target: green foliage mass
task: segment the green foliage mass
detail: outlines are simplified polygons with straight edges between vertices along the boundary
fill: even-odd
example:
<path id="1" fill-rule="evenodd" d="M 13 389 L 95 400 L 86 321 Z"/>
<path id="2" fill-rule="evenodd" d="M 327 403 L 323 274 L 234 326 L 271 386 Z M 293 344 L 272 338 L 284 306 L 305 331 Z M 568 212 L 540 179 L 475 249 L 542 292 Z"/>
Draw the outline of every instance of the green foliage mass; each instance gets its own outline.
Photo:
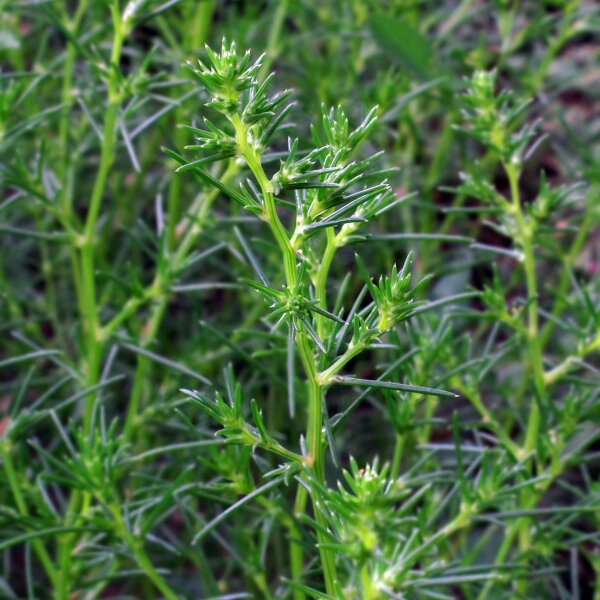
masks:
<path id="1" fill-rule="evenodd" d="M 600 11 L 593 1 L 385 2 L 377 0 L 276 1 L 158 0 L 0 0 L 0 550 L 0 597 L 12 599 L 331 599 L 600 599 L 600 418 L 599 91 L 598 39 Z"/>

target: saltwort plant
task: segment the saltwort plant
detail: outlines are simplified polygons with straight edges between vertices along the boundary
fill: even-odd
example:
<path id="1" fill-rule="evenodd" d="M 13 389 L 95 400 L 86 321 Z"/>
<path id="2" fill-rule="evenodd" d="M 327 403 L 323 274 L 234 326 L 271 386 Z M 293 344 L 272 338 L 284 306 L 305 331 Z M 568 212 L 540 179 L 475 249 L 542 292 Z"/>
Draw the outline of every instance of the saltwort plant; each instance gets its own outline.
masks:
<path id="1" fill-rule="evenodd" d="M 69 42 L 48 69 L 8 75 L 2 91 L 2 184 L 11 192 L 0 208 L 14 222 L 1 228 L 8 248 L 18 239 L 20 252 L 4 252 L 2 276 L 6 348 L 0 366 L 9 376 L 7 414 L 1 425 L 3 593 L 10 597 L 216 597 L 375 598 L 398 597 L 585 597 L 583 572 L 599 568 L 597 536 L 598 490 L 594 482 L 598 417 L 594 356 L 598 349 L 597 280 L 583 278 L 576 263 L 597 220 L 597 189 L 553 187 L 550 175 L 533 188 L 522 181 L 539 145 L 525 105 L 498 89 L 492 73 L 476 73 L 465 96 L 442 93 L 443 130 L 423 180 L 427 200 L 443 166 L 462 160 L 456 208 L 442 228 L 457 227 L 477 213 L 502 242 L 472 245 L 474 268 L 497 256 L 497 270 L 478 291 L 460 290 L 426 303 L 437 280 L 418 274 L 456 268 L 445 243 L 469 244 L 467 235 L 436 235 L 430 207 L 413 203 L 422 232 L 378 233 L 412 214 L 412 196 L 396 191 L 397 174 L 388 165 L 402 164 L 404 185 L 420 176 L 418 128 L 396 92 L 408 83 L 402 74 L 379 71 L 360 93 L 385 104 L 378 129 L 378 111 L 324 109 L 308 135 L 287 94 L 271 94 L 270 57 L 256 61 L 227 44 L 191 67 L 199 86 L 183 93 L 181 74 L 163 75 L 205 37 L 213 1 L 181 7 L 183 27 L 169 17 L 167 4 L 80 1 L 74 13 L 56 3 L 43 3 L 47 45 L 54 29 Z M 310 108 L 355 86 L 354 74 L 368 49 L 361 33 L 339 47 L 349 52 L 340 63 L 336 42 L 327 41 L 322 65 L 312 42 L 301 47 L 307 66 L 324 81 L 300 91 Z M 505 68 L 537 27 L 547 33 L 558 22 L 558 36 L 525 80 L 524 88 L 535 92 L 559 49 L 583 26 L 575 1 L 560 19 L 551 18 L 515 37 L 516 8 L 502 5 L 495 14 L 503 41 L 498 65 Z M 156 176 L 160 123 L 188 122 L 188 105 L 198 110 L 199 99 L 209 101 L 201 121 L 175 131 L 167 152 L 183 173 Z M 383 19 L 368 20 L 383 49 L 414 70 L 429 68 L 388 37 Z M 133 32 L 155 21 L 172 54 L 138 48 Z M 357 2 L 336 21 L 327 5 L 322 10 L 327 26 L 353 28 L 367 17 Z M 268 46 L 275 51 L 286 12 L 301 21 L 311 13 L 282 1 Z M 399 132 L 387 157 L 373 150 L 373 140 L 386 140 L 397 118 Z M 392 242 L 419 240 L 419 253 L 393 253 Z M 26 67 L 27 57 L 17 49 L 11 59 L 18 70 Z M 594 157 L 588 157 L 584 178 L 594 181 Z M 435 80 L 419 87 L 415 99 L 440 84 Z M 449 147 L 461 143 L 462 155 L 448 159 Z M 475 139 L 477 146 L 463 146 L 461 130 Z M 172 299 L 209 293 L 201 302 Z M 197 140 L 187 151 L 181 150 L 190 132 Z M 465 126 L 454 130 L 460 104 Z M 152 198 L 141 210 L 137 197 Z"/>
<path id="2" fill-rule="evenodd" d="M 289 483 L 293 476 L 299 485 L 292 518 L 305 521 L 306 495 L 312 496 L 315 533 L 326 595 L 304 584 L 304 562 L 298 539 L 299 528 L 289 522 L 291 581 L 296 596 L 381 598 L 414 593 L 429 595 L 438 587 L 485 582 L 482 594 L 508 582 L 503 573 L 517 580 L 517 593 L 526 595 L 531 573 L 541 573 L 554 545 L 569 543 L 570 535 L 560 520 L 550 536 L 538 541 L 532 517 L 570 513 L 581 515 L 594 512 L 597 501 L 592 496 L 574 507 L 537 508 L 549 490 L 597 436 L 597 427 L 565 418 L 562 412 L 588 414 L 598 394 L 584 386 L 551 406 L 548 388 L 599 346 L 596 319 L 587 314 L 577 349 L 549 370 L 543 363 L 535 249 L 547 220 L 572 203 L 577 187 L 551 189 L 542 176 L 538 198 L 523 206 L 518 183 L 525 161 L 537 149 L 536 125 L 521 124 L 528 103 L 517 104 L 508 92 L 496 94 L 494 73 L 476 72 L 463 101 L 467 132 L 495 155 L 505 170 L 509 189 L 508 198 L 477 172 L 466 174 L 458 193 L 486 202 L 499 215 L 493 226 L 514 244 L 513 249 L 501 250 L 523 266 L 524 306 L 509 310 L 500 284 L 483 290 L 484 316 L 495 319 L 482 357 L 465 360 L 443 376 L 469 400 L 480 417 L 476 459 L 465 465 L 458 415 L 453 416 L 454 446 L 458 482 L 443 501 L 430 487 L 437 474 L 442 481 L 447 472 L 400 475 L 401 450 L 407 436 L 407 414 L 396 407 L 404 401 L 418 415 L 420 406 L 405 393 L 443 397 L 452 395 L 439 389 L 384 379 L 363 379 L 343 374 L 362 353 L 381 347 L 385 334 L 407 322 L 412 337 L 410 318 L 442 305 L 473 297 L 473 292 L 423 305 L 414 300 L 424 281 L 411 287 L 410 254 L 400 269 L 374 283 L 358 255 L 357 268 L 366 283 L 344 311 L 343 290 L 330 313 L 326 282 L 337 251 L 359 239 L 357 231 L 403 199 L 394 199 L 381 174 L 369 168 L 377 157 L 352 161 L 358 146 L 374 123 L 374 112 L 354 131 L 340 109 L 323 113 L 323 136 L 313 127 L 314 146 L 300 152 L 298 139 L 288 140 L 287 151 L 277 153 L 275 166 L 267 143 L 291 111 L 282 95 L 268 96 L 269 77 L 262 84 L 256 77 L 261 65 L 224 42 L 220 55 L 213 53 L 192 72 L 210 91 L 220 122 L 205 120 L 205 129 L 191 128 L 199 143 L 187 148 L 203 151 L 201 158 L 185 163 L 179 171 L 193 171 L 205 184 L 212 185 L 267 224 L 276 242 L 284 266 L 281 287 L 269 281 L 256 260 L 252 260 L 258 280 L 245 282 L 264 296 L 270 307 L 271 332 L 286 326 L 289 418 L 295 418 L 295 352 L 304 370 L 305 394 L 300 396 L 307 411 L 306 442 L 300 440 L 301 453 L 267 474 L 272 479 L 246 497 L 268 490 L 277 482 Z M 399 430 L 390 479 L 387 466 L 353 467 L 345 476 L 349 489 L 330 490 L 325 475 L 325 446 L 334 445 L 333 432 L 348 411 L 329 420 L 327 397 L 334 385 L 388 391 L 388 409 Z M 286 455 L 267 428 L 255 401 L 251 401 L 253 424 L 245 423 L 238 389 L 233 408 L 218 397 L 214 403 L 195 391 L 188 395 L 225 428 L 220 432 L 231 442 Z M 507 357 L 513 360 L 521 353 L 525 366 L 518 386 L 506 386 L 506 392 L 519 394 L 512 408 L 525 418 L 496 414 L 481 397 L 490 370 Z M 495 526 L 508 521 L 494 562 L 483 565 L 474 551 L 453 562 L 443 559 L 458 531 L 476 531 L 481 554 Z M 240 160 L 253 177 L 236 189 L 217 181 L 205 168 L 214 161 Z M 510 335 L 500 348 L 490 349 L 504 325 Z M 223 520 L 220 515 L 200 532 L 202 537 Z M 436 406 L 429 404 L 424 416 L 432 416 Z M 517 562 L 506 562 L 513 551 Z M 444 318 L 438 327 L 450 328 Z M 520 440 L 515 427 L 524 429 Z"/>

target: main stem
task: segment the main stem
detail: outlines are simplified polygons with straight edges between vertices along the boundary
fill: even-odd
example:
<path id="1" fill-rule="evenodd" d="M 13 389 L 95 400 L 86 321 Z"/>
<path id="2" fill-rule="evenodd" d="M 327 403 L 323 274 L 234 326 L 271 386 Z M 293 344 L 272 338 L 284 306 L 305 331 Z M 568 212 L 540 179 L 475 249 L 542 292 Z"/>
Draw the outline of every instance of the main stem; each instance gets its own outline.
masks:
<path id="1" fill-rule="evenodd" d="M 271 182 L 264 171 L 258 153 L 248 140 L 248 129 L 242 122 L 238 114 L 231 116 L 231 122 L 235 129 L 238 146 L 261 189 L 264 205 L 264 211 L 261 217 L 268 225 L 283 255 L 286 284 L 289 290 L 294 293 L 299 284 L 296 264 L 296 255 L 287 232 L 278 216 Z M 323 390 L 318 377 L 318 366 L 307 335 L 304 331 L 300 330 L 296 337 L 296 342 L 307 379 L 308 401 L 307 447 L 311 460 L 314 476 L 319 483 L 323 483 L 325 478 L 324 457 L 322 438 L 322 418 Z M 321 546 L 319 550 L 327 594 L 333 594 L 336 579 L 335 562 L 332 553 Z M 301 581 L 302 558 L 297 540 L 292 540 L 291 555 L 292 576 L 295 581 Z M 298 489 L 295 505 L 296 514 L 304 514 L 307 496 L 305 490 L 301 485 Z M 327 522 L 318 504 L 316 493 L 312 493 L 312 499 L 315 518 L 320 528 L 326 528 Z M 320 529 L 317 533 L 317 541 L 320 546 L 327 541 Z M 296 594 L 296 599 L 302 598 L 304 594 Z"/>
<path id="2" fill-rule="evenodd" d="M 116 124 L 121 101 L 118 85 L 118 70 L 124 38 L 124 31 L 117 5 L 113 3 L 111 7 L 114 29 L 114 36 L 110 62 L 112 69 L 108 79 L 108 105 L 105 116 L 100 162 L 94 184 L 86 218 L 81 244 L 81 279 L 84 320 L 86 327 L 86 384 L 91 387 L 97 383 L 100 369 L 102 348 L 96 292 L 95 269 L 95 231 L 107 182 L 108 173 L 114 159 L 114 151 L 116 143 Z M 83 423 L 85 432 L 90 429 L 95 401 L 95 394 L 87 394 Z"/>
<path id="3" fill-rule="evenodd" d="M 522 208 L 519 187 L 520 169 L 510 164 L 504 166 L 509 180 L 512 204 L 519 231 L 519 240 L 523 250 L 528 309 L 527 332 L 527 342 L 530 365 L 533 373 L 534 395 L 531 405 L 526 432 L 523 451 L 525 455 L 535 451 L 539 435 L 541 420 L 541 406 L 546 400 L 546 388 L 542 355 L 539 332 L 539 320 L 538 293 L 533 239 L 534 233 L 534 225 L 526 221 Z M 510 547 L 512 535 L 518 535 L 520 553 L 526 552 L 531 545 L 530 518 L 522 518 L 517 522 L 515 534 L 506 535 L 501 551 Z M 521 499 L 522 504 L 528 505 L 535 504 L 535 494 L 527 488 L 522 492 Z M 518 583 L 518 591 L 525 596 L 527 585 L 527 579 L 521 579 Z M 536 457 L 532 464 L 532 472 L 540 458 Z"/>
<path id="4" fill-rule="evenodd" d="M 526 453 L 533 451 L 538 437 L 540 424 L 540 404 L 546 398 L 546 387 L 544 379 L 544 370 L 539 335 L 539 321 L 538 294 L 535 259 L 533 241 L 533 229 L 531 224 L 526 221 L 522 210 L 519 187 L 519 170 L 511 165 L 506 165 L 505 169 L 508 177 L 511 191 L 512 204 L 519 230 L 519 240 L 523 249 L 528 308 L 527 339 L 529 358 L 532 370 L 535 395 L 531 408 L 527 429 L 524 449 Z"/>
<path id="5" fill-rule="evenodd" d="M 118 71 L 125 34 L 117 2 L 110 6 L 114 30 L 113 44 L 110 60 L 111 70 L 108 76 L 107 87 L 108 105 L 105 114 L 100 160 L 87 211 L 83 232 L 78 241 L 80 257 L 73 253 L 71 257 L 73 267 L 76 274 L 74 279 L 82 318 L 84 323 L 85 353 L 85 383 L 87 387 L 92 387 L 98 383 L 102 358 L 102 343 L 97 301 L 95 263 L 95 234 L 109 171 L 113 161 L 116 142 L 116 124 L 121 101 L 118 83 Z M 61 567 L 54 586 L 57 599 L 66 600 L 70 592 L 69 587 L 72 553 L 76 537 L 69 535 L 59 537 L 59 562 Z M 89 432 L 92 426 L 96 394 L 92 393 L 86 396 L 83 418 L 83 427 L 85 432 Z M 67 508 L 66 519 L 70 519 L 79 506 L 79 493 L 74 490 L 71 494 Z M 70 194 L 66 190 L 63 199 L 64 207 L 70 211 Z M 67 136 L 63 132 L 63 151 L 66 152 Z M 67 64 L 66 76 L 69 77 L 69 70 L 73 68 Z M 84 2 L 78 6 L 81 11 Z"/>
<path id="6" fill-rule="evenodd" d="M 99 168 L 93 190 L 81 246 L 81 278 L 84 316 L 86 327 L 87 362 L 86 367 L 86 384 L 91 387 L 96 384 L 98 379 L 101 360 L 101 348 L 99 332 L 99 321 L 96 297 L 95 264 L 95 229 L 104 192 L 108 173 L 113 160 L 113 153 L 115 142 L 115 128 L 118 109 L 118 103 L 112 102 L 108 107 L 104 128 L 104 134 Z M 89 430 L 91 424 L 95 395 L 90 393 L 87 397 L 84 415 L 84 430 Z"/>

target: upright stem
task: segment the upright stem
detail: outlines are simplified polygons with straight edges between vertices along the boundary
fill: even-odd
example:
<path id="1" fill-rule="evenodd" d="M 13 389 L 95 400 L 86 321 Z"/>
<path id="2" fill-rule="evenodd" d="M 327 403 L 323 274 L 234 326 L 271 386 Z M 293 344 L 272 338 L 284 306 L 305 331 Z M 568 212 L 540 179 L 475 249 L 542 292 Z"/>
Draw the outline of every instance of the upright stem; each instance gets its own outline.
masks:
<path id="1" fill-rule="evenodd" d="M 62 182 L 61 201 L 65 214 L 71 216 L 71 203 L 72 197 L 68 177 L 70 159 L 69 146 L 69 132 L 72 125 L 71 120 L 71 108 L 73 104 L 73 81 L 74 69 L 77 56 L 77 48 L 74 43 L 67 42 L 65 62 L 63 68 L 61 98 L 63 106 L 59 123 L 59 139 L 60 167 L 59 176 Z M 64 25 L 72 34 L 76 33 L 87 8 L 87 0 L 79 0 L 72 20 L 66 19 Z"/>
<path id="2" fill-rule="evenodd" d="M 570 20 L 571 15 L 575 12 L 581 3 L 581 0 L 571 0 L 563 10 L 567 14 L 562 18 L 560 29 L 556 38 L 550 43 L 545 55 L 538 67 L 530 78 L 529 88 L 533 96 L 537 94 L 553 62 L 557 55 L 577 30 L 572 24 Z"/>
<path id="3" fill-rule="evenodd" d="M 512 204 L 519 231 L 519 240 L 523 250 L 528 309 L 527 332 L 527 341 L 530 365 L 533 373 L 533 380 L 535 393 L 532 399 L 525 437 L 523 452 L 527 455 L 535 450 L 539 435 L 541 419 L 541 404 L 546 402 L 546 388 L 539 332 L 538 295 L 536 269 L 533 240 L 534 232 L 534 225 L 527 221 L 524 216 L 521 203 L 519 187 L 520 170 L 511 164 L 504 166 L 509 180 Z M 511 530 L 505 538 L 501 548 L 501 552 L 508 552 L 514 536 L 518 536 L 520 552 L 524 553 L 531 545 L 530 518 L 522 518 L 515 524 L 516 532 Z M 526 505 L 535 503 L 535 494 L 527 487 L 522 493 L 522 503 Z M 527 584 L 526 578 L 518 581 L 519 592 L 525 596 Z M 535 459 L 534 464 L 539 461 Z"/>
<path id="4" fill-rule="evenodd" d="M 115 521 L 117 533 L 128 545 L 136 562 L 140 568 L 154 585 L 163 595 L 168 600 L 179 600 L 180 596 L 174 592 L 156 569 L 146 553 L 141 540 L 133 536 L 126 527 L 119 505 L 115 501 L 109 505 L 109 509 Z"/>
<path id="5" fill-rule="evenodd" d="M 527 334 L 527 342 L 535 392 L 535 397 L 532 404 L 527 429 L 525 445 L 525 453 L 531 452 L 534 448 L 538 437 L 540 422 L 540 403 L 544 401 L 546 396 L 546 387 L 544 379 L 544 369 L 539 336 L 538 293 L 533 238 L 533 226 L 525 220 L 522 209 L 518 182 L 519 176 L 519 170 L 511 165 L 506 165 L 505 169 L 508 177 L 511 191 L 512 204 L 519 230 L 519 240 L 522 246 L 524 258 L 524 269 L 526 282 L 528 311 Z"/>
<path id="6" fill-rule="evenodd" d="M 560 257 L 565 268 L 562 268 L 555 295 L 556 299 L 552 308 L 552 317 L 559 317 L 565 307 L 564 297 L 568 290 L 571 282 L 570 273 L 570 269 L 575 261 L 579 256 L 584 245 L 587 240 L 590 233 L 598 225 L 598 216 L 594 210 L 590 208 L 586 211 L 583 221 L 579 226 L 575 237 L 567 253 Z M 540 343 L 542 350 L 546 346 L 550 339 L 556 325 L 556 319 L 548 319 L 544 324 L 540 332 Z M 600 190 L 600 186 L 593 186 L 590 191 L 589 198 L 597 197 Z"/>
<path id="7" fill-rule="evenodd" d="M 0 454 L 2 458 L 8 483 L 11 489 L 15 502 L 18 511 L 21 516 L 27 518 L 29 513 L 22 491 L 17 473 L 14 466 L 7 441 L 0 440 Z M 39 559 L 53 587 L 56 589 L 59 579 L 58 574 L 52 561 L 40 539 L 33 539 L 31 543 L 33 548 Z"/>
<path id="8" fill-rule="evenodd" d="M 293 292 L 299 286 L 296 264 L 296 255 L 287 232 L 278 216 L 271 182 L 264 171 L 258 154 L 248 140 L 248 130 L 238 114 L 231 116 L 231 122 L 235 129 L 238 146 L 256 180 L 259 185 L 263 196 L 264 210 L 262 217 L 268 225 L 283 255 L 286 284 L 289 290 Z M 313 473 L 318 483 L 323 483 L 325 476 L 322 428 L 323 390 L 319 377 L 318 366 L 307 334 L 301 330 L 296 335 L 296 342 L 307 379 L 308 399 L 307 446 L 311 458 Z M 333 594 L 336 577 L 334 554 L 321 546 L 319 550 L 327 594 Z M 292 540 L 291 553 L 292 569 L 298 569 L 302 564 L 301 551 L 297 543 Z M 296 514 L 301 514 L 305 511 L 306 493 L 301 485 L 297 493 L 295 508 Z M 327 525 L 326 520 L 318 505 L 316 494 L 312 494 L 315 518 L 319 526 L 323 528 Z M 319 529 L 317 539 L 320 545 L 328 541 Z M 292 577 L 299 581 L 302 573 L 292 572 Z M 301 593 L 295 598 L 302 598 Z"/>
<path id="9" fill-rule="evenodd" d="M 106 113 L 100 163 L 92 194 L 81 245 L 81 276 L 84 318 L 86 329 L 87 348 L 86 381 L 87 385 L 92 386 L 97 383 L 101 360 L 101 349 L 99 331 L 99 321 L 96 297 L 95 262 L 95 230 L 108 173 L 113 160 L 113 153 L 116 135 L 115 130 L 118 107 L 118 103 L 112 101 L 109 105 Z M 95 394 L 88 394 L 86 402 L 86 407 L 84 415 L 84 427 L 86 431 L 90 426 L 95 398 Z"/>
<path id="10" fill-rule="evenodd" d="M 95 265 L 95 232 L 105 190 L 108 174 L 113 161 L 116 142 L 116 123 L 121 101 L 117 72 L 119 66 L 124 38 L 124 30 L 117 3 L 111 5 L 114 30 L 113 44 L 110 61 L 111 71 L 108 76 L 107 88 L 108 96 L 108 104 L 105 115 L 100 161 L 86 217 L 81 244 L 81 278 L 84 319 L 86 330 L 86 384 L 91 387 L 97 383 L 101 364 L 101 335 L 96 294 Z M 84 431 L 91 427 L 93 409 L 95 402 L 95 394 L 87 394 L 84 415 Z"/>
<path id="11" fill-rule="evenodd" d="M 60 202 L 64 220 L 71 226 L 74 219 L 72 208 L 72 172 L 70 158 L 69 132 L 72 125 L 72 117 L 71 108 L 73 104 L 73 79 L 77 54 L 77 47 L 71 42 L 67 41 L 65 62 L 63 66 L 61 100 L 63 106 L 59 123 L 59 140 L 58 144 L 60 165 L 58 172 L 61 187 Z M 77 249 L 74 244 L 70 244 L 69 249 L 73 284 L 81 316 L 85 314 L 85 307 L 81 279 L 81 269 Z M 71 20 L 65 16 L 64 26 L 74 35 L 77 31 L 87 6 L 87 0 L 79 0 L 74 16 Z"/>
<path id="12" fill-rule="evenodd" d="M 557 478 L 560 476 L 564 469 L 564 464 L 559 463 L 552 468 L 545 479 L 529 494 L 518 504 L 522 510 L 528 510 L 533 509 Z M 501 565 L 505 563 L 515 539 L 520 535 L 520 531 L 525 527 L 529 527 L 530 518 L 525 517 L 521 517 L 510 524 L 505 533 L 494 562 L 495 565 Z M 497 580 L 491 579 L 486 582 L 477 598 L 479 600 L 485 600 L 491 597 L 491 592 Z M 523 577 L 520 581 L 527 583 L 527 578 Z M 523 593 L 520 597 L 526 597 Z"/>
<path id="13" fill-rule="evenodd" d="M 97 301 L 95 263 L 95 234 L 109 171 L 114 159 L 117 117 L 121 101 L 118 85 L 117 70 L 119 66 L 124 38 L 124 32 L 117 3 L 113 3 L 110 8 L 112 16 L 114 31 L 113 43 L 110 61 L 111 70 L 108 76 L 107 85 L 108 105 L 105 114 L 100 160 L 87 211 L 83 232 L 79 240 L 80 256 L 72 255 L 72 267 L 81 274 L 74 278 L 79 298 L 79 307 L 84 324 L 86 350 L 85 361 L 85 385 L 92 388 L 98 382 L 102 357 L 102 344 Z M 55 588 L 58 598 L 66 600 L 69 594 L 69 575 L 73 543 L 76 538 L 71 535 L 61 538 L 59 550 L 61 569 Z M 90 431 L 96 394 L 87 394 L 83 418 L 84 431 Z M 79 503 L 79 493 L 73 490 L 68 506 L 66 518 L 70 518 L 70 513 L 76 510 Z M 66 191 L 62 201 L 66 209 L 70 210 L 70 192 Z M 68 139 L 65 129 L 62 133 L 63 152 L 66 152 Z M 81 2 L 75 19 L 82 17 L 80 12 L 85 5 Z M 73 70 L 71 65 L 67 65 L 68 69 Z M 66 76 L 70 76 L 67 69 Z"/>
<path id="14" fill-rule="evenodd" d="M 391 467 L 390 472 L 390 480 L 394 481 L 398 479 L 400 472 L 401 461 L 404 448 L 405 440 L 405 435 L 397 433 L 395 436 L 395 442 L 393 458 Z"/>
<path id="15" fill-rule="evenodd" d="M 76 534 L 70 532 L 58 536 L 58 540 L 57 561 L 59 565 L 58 576 L 59 581 L 55 589 L 55 596 L 57 600 L 68 600 L 70 595 L 70 585 L 71 567 L 73 554 L 72 550 L 76 539 Z M 74 524 L 81 502 L 81 494 L 79 490 L 73 490 L 70 496 L 68 505 L 66 509 L 64 519 L 65 525 L 69 525 Z"/>
<path id="16" fill-rule="evenodd" d="M 262 217 L 269 227 L 283 255 L 284 261 L 284 269 L 287 286 L 292 292 L 297 286 L 296 254 L 286 231 L 278 216 L 273 191 L 273 186 L 263 169 L 259 156 L 254 148 L 248 141 L 248 128 L 243 124 L 239 115 L 235 114 L 230 118 L 236 132 L 236 138 L 239 148 L 262 191 L 264 204 L 264 211 Z"/>
<path id="17" fill-rule="evenodd" d="M 307 447 L 311 458 L 315 477 L 320 484 L 325 482 L 324 448 L 322 432 L 323 424 L 322 420 L 323 402 L 323 387 L 319 380 L 319 375 L 314 356 L 310 348 L 308 338 L 304 333 L 298 333 L 298 345 L 303 365 L 307 376 L 308 399 Z M 334 594 L 334 584 L 336 580 L 336 573 L 334 555 L 328 550 L 319 546 L 320 555 L 327 594 Z M 313 492 L 312 500 L 315 519 L 320 528 L 327 528 L 327 522 L 318 504 L 317 497 Z M 295 509 L 304 512 L 305 492 L 299 492 L 305 488 L 300 485 L 297 498 Z M 319 530 L 316 535 L 319 544 L 324 544 L 327 540 Z"/>
<path id="18" fill-rule="evenodd" d="M 142 394 L 150 362 L 146 356 L 138 355 L 137 360 L 131 395 L 128 404 L 124 428 L 124 438 L 128 441 L 132 440 L 133 433 L 139 414 Z M 168 300 L 168 292 L 164 292 L 153 305 L 150 317 L 143 327 L 141 338 L 143 347 L 147 347 L 155 338 L 164 315 Z"/>

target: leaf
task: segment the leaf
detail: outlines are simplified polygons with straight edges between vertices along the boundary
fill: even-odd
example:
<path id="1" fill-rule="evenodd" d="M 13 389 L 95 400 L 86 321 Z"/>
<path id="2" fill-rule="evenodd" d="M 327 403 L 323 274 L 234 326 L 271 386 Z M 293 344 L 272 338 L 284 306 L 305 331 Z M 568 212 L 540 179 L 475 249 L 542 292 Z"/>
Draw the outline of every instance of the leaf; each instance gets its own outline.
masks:
<path id="1" fill-rule="evenodd" d="M 193 163 L 189 163 L 176 169 L 177 172 L 183 172 L 191 170 L 197 175 L 206 183 L 217 189 L 225 195 L 245 208 L 247 204 L 253 204 L 252 200 L 246 197 L 210 174 L 197 166 L 197 160 Z"/>
<path id="2" fill-rule="evenodd" d="M 153 361 L 166 366 L 187 375 L 195 378 L 207 385 L 211 385 L 211 382 L 207 378 L 186 366 L 155 353 L 143 347 L 128 343 L 122 343 L 123 347 L 135 353 L 143 356 Z"/>
<path id="3" fill-rule="evenodd" d="M 457 302 L 481 297 L 481 293 L 477 291 L 473 291 L 471 292 L 466 292 L 444 297 L 438 300 L 426 303 L 416 308 L 411 312 L 411 316 L 432 310 Z"/>
<path id="4" fill-rule="evenodd" d="M 140 461 L 153 456 L 161 456 L 168 453 L 209 446 L 226 444 L 226 440 L 218 438 L 220 439 L 208 439 L 186 442 L 182 442 L 154 448 L 128 458 L 124 462 L 126 463 Z"/>
<path id="5" fill-rule="evenodd" d="M 60 231 L 54 232 L 44 232 L 31 229 L 1 225 L 0 228 L 0 234 L 10 234 L 15 236 L 26 237 L 52 242 L 67 242 L 71 239 L 68 234 Z"/>
<path id="6" fill-rule="evenodd" d="M 385 15 L 373 15 L 369 21 L 372 35 L 380 48 L 403 67 L 420 79 L 430 79 L 432 70 L 433 48 L 422 34 L 404 21 Z"/>
<path id="7" fill-rule="evenodd" d="M 254 422 L 256 426 L 261 437 L 263 443 L 268 443 L 270 438 L 265 426 L 264 421 L 262 417 L 262 412 L 259 408 L 257 403 L 255 399 L 251 399 L 251 409 L 253 417 Z"/>
<path id="8" fill-rule="evenodd" d="M 389 389 L 414 393 L 444 397 L 459 397 L 455 394 L 444 390 L 400 383 L 375 380 L 371 380 L 348 377 L 340 377 L 336 379 L 336 383 L 344 385 L 350 385 L 358 387 L 379 388 Z"/>
<path id="9" fill-rule="evenodd" d="M 95 532 L 98 530 L 88 527 L 66 526 L 58 526 L 45 529 L 36 530 L 17 536 L 8 539 L 0 542 L 0 550 L 4 550 L 12 546 L 24 543 L 28 541 L 50 536 L 55 536 L 56 534 L 73 533 L 90 533 Z"/>
<path id="10" fill-rule="evenodd" d="M 473 244 L 475 240 L 473 238 L 460 235 L 444 234 L 410 233 L 393 233 L 389 234 L 369 234 L 365 236 L 365 241 L 391 241 L 395 240 L 408 241 L 430 241 Z"/>
<path id="11" fill-rule="evenodd" d="M 202 538 L 235 511 L 255 498 L 284 482 L 284 476 L 280 476 L 266 483 L 253 491 L 236 502 L 224 511 L 219 514 L 211 521 L 204 526 L 193 538 L 191 544 L 194 545 Z"/>
<path id="12" fill-rule="evenodd" d="M 39 350 L 21 355 L 8 358 L 0 361 L 0 368 L 10 366 L 22 362 L 55 355 L 63 353 L 57 350 Z"/>
<path id="13" fill-rule="evenodd" d="M 265 288 L 263 291 L 258 287 L 255 288 L 268 294 L 269 293 L 264 290 L 269 289 L 270 289 L 270 285 L 259 263 L 242 233 L 238 227 L 234 227 L 234 232 L 247 258 Z M 258 286 L 257 283 L 254 285 Z"/>
<path id="14" fill-rule="evenodd" d="M 437 87 L 443 87 L 447 82 L 447 78 L 443 77 L 440 77 L 423 83 L 407 93 L 401 96 L 396 102 L 380 119 L 380 123 L 388 123 L 396 120 L 405 107 L 413 100 L 428 92 L 428 91 Z"/>
<path id="15" fill-rule="evenodd" d="M 333 600 L 333 597 L 326 594 L 315 589 L 288 579 L 283 578 L 283 581 L 290 587 L 295 590 L 309 594 L 311 598 L 313 598 L 316 600 Z"/>

